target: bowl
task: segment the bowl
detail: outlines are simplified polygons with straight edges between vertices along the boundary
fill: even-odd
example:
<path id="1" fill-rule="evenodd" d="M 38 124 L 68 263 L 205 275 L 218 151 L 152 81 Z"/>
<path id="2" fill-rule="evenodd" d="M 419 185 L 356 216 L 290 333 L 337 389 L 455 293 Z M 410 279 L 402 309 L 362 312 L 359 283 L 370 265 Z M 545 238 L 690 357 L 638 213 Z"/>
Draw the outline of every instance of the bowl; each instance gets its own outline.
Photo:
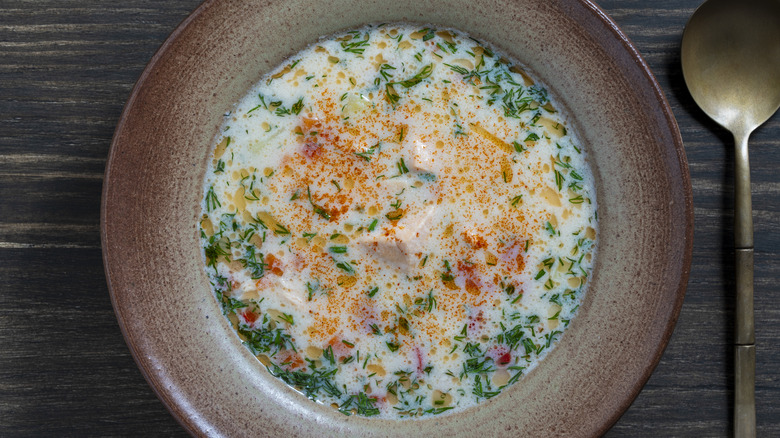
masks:
<path id="1" fill-rule="evenodd" d="M 143 72 L 126 105 L 112 143 L 105 174 L 101 226 L 105 270 L 116 315 L 128 345 L 145 378 L 176 419 L 193 435 L 262 436 L 477 436 L 523 435 L 590 436 L 603 434 L 631 404 L 657 364 L 670 337 L 681 307 L 691 259 L 693 224 L 691 187 L 681 136 L 663 93 L 636 49 L 599 7 L 585 0 L 432 0 L 428 1 L 272 0 L 207 0 L 171 34 Z M 242 344 L 219 309 L 203 269 L 197 228 L 204 177 L 211 146 L 224 115 L 262 75 L 321 36 L 369 23 L 403 21 L 457 28 L 491 44 L 525 64 L 553 91 L 575 121 L 596 179 L 600 236 L 596 262 L 588 291 L 577 315 L 556 347 L 535 370 L 499 396 L 458 414 L 423 419 L 394 421 L 349 416 L 310 401 L 270 375 Z"/>

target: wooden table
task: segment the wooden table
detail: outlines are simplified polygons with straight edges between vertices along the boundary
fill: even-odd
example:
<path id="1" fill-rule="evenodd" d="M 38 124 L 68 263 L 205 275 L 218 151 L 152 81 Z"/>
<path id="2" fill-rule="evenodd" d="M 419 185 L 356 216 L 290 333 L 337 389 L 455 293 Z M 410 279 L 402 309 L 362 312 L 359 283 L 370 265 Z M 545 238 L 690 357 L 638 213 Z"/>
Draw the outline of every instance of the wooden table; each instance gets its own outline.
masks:
<path id="1" fill-rule="evenodd" d="M 123 1 L 71 0 L 0 0 L 0 281 L 0 436 L 186 436 L 185 432 L 169 414 L 142 377 L 123 340 L 111 306 L 102 265 L 99 232 L 99 208 L 104 166 L 116 122 L 134 83 L 157 48 L 180 21 L 196 8 L 200 0 Z M 684 139 L 692 177 L 696 226 L 690 284 L 676 330 L 658 368 L 632 406 L 609 432 L 607 436 L 728 436 L 732 427 L 732 325 L 734 277 L 732 244 L 733 202 L 732 138 L 700 112 L 687 92 L 680 69 L 679 48 L 683 26 L 700 0 L 603 0 L 598 3 L 613 17 L 645 57 L 670 101 Z M 751 150 L 756 247 L 755 286 L 757 361 L 756 397 L 759 436 L 780 436 L 780 314 L 776 283 L 780 275 L 780 118 L 776 116 L 752 135 Z"/>

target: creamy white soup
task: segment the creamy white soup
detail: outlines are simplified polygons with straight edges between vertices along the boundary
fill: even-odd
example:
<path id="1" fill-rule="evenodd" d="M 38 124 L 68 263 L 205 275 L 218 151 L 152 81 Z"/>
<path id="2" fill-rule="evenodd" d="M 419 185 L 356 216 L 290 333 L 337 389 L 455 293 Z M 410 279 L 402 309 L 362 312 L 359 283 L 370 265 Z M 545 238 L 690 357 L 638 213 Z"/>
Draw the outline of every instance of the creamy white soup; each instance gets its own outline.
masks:
<path id="1" fill-rule="evenodd" d="M 205 178 L 200 231 L 206 270 L 218 302 L 247 348 L 277 377 L 307 397 L 349 415 L 400 418 L 445 414 L 474 406 L 521 381 L 560 340 L 582 301 L 594 261 L 598 229 L 594 183 L 583 149 L 567 118 L 543 84 L 487 45 L 452 29 L 393 24 L 366 27 L 320 40 L 268 74 L 226 116 Z"/>

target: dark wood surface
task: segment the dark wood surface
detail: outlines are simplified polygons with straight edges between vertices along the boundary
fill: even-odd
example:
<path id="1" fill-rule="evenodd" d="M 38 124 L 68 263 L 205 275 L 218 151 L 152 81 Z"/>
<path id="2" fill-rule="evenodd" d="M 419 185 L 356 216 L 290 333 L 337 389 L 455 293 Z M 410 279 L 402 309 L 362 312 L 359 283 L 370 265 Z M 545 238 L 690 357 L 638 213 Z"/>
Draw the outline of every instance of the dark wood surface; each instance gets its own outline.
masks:
<path id="1" fill-rule="evenodd" d="M 152 55 L 176 25 L 198 6 L 200 0 L 114 1 L 80 0 L 0 0 L 0 436 L 186 436 L 184 432 L 147 385 L 124 343 L 111 306 L 102 265 L 99 232 L 99 208 L 104 167 L 113 131 L 131 88 Z M 689 286 L 678 324 L 659 366 L 631 407 L 610 431 L 607 436 L 729 436 L 732 425 L 732 325 L 734 276 L 732 245 L 732 138 L 698 110 L 685 88 L 679 64 L 679 47 L 683 26 L 700 0 L 603 0 L 598 3 L 618 23 L 650 65 L 671 104 L 683 136 L 692 178 L 696 222 L 694 255 Z M 756 247 L 755 286 L 757 361 L 756 395 L 758 436 L 780 436 L 780 298 L 776 285 L 780 272 L 780 116 L 775 116 L 750 138 Z"/>

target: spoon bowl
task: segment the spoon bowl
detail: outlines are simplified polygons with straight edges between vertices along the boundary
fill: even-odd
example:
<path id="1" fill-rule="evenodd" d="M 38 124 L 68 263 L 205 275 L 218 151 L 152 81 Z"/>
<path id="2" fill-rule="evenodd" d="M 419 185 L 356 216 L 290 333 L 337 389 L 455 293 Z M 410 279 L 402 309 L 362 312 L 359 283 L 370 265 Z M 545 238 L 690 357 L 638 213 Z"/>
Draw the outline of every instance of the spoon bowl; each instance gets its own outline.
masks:
<path id="1" fill-rule="evenodd" d="M 723 127 L 733 132 L 751 131 L 767 120 L 780 106 L 780 0 L 710 0 L 697 9 L 686 26 L 682 43 L 682 65 L 684 77 L 691 94 L 701 109 Z"/>
<path id="2" fill-rule="evenodd" d="M 681 46 L 681 59 L 684 78 L 692 97 L 705 113 L 735 136 L 735 252 L 736 270 L 734 418 L 734 433 L 736 437 L 754 437 L 756 432 L 755 417 L 755 349 L 753 307 L 753 227 L 748 145 L 748 137 L 752 131 L 771 117 L 780 106 L 780 0 L 709 0 L 697 9 L 686 26 Z"/>

